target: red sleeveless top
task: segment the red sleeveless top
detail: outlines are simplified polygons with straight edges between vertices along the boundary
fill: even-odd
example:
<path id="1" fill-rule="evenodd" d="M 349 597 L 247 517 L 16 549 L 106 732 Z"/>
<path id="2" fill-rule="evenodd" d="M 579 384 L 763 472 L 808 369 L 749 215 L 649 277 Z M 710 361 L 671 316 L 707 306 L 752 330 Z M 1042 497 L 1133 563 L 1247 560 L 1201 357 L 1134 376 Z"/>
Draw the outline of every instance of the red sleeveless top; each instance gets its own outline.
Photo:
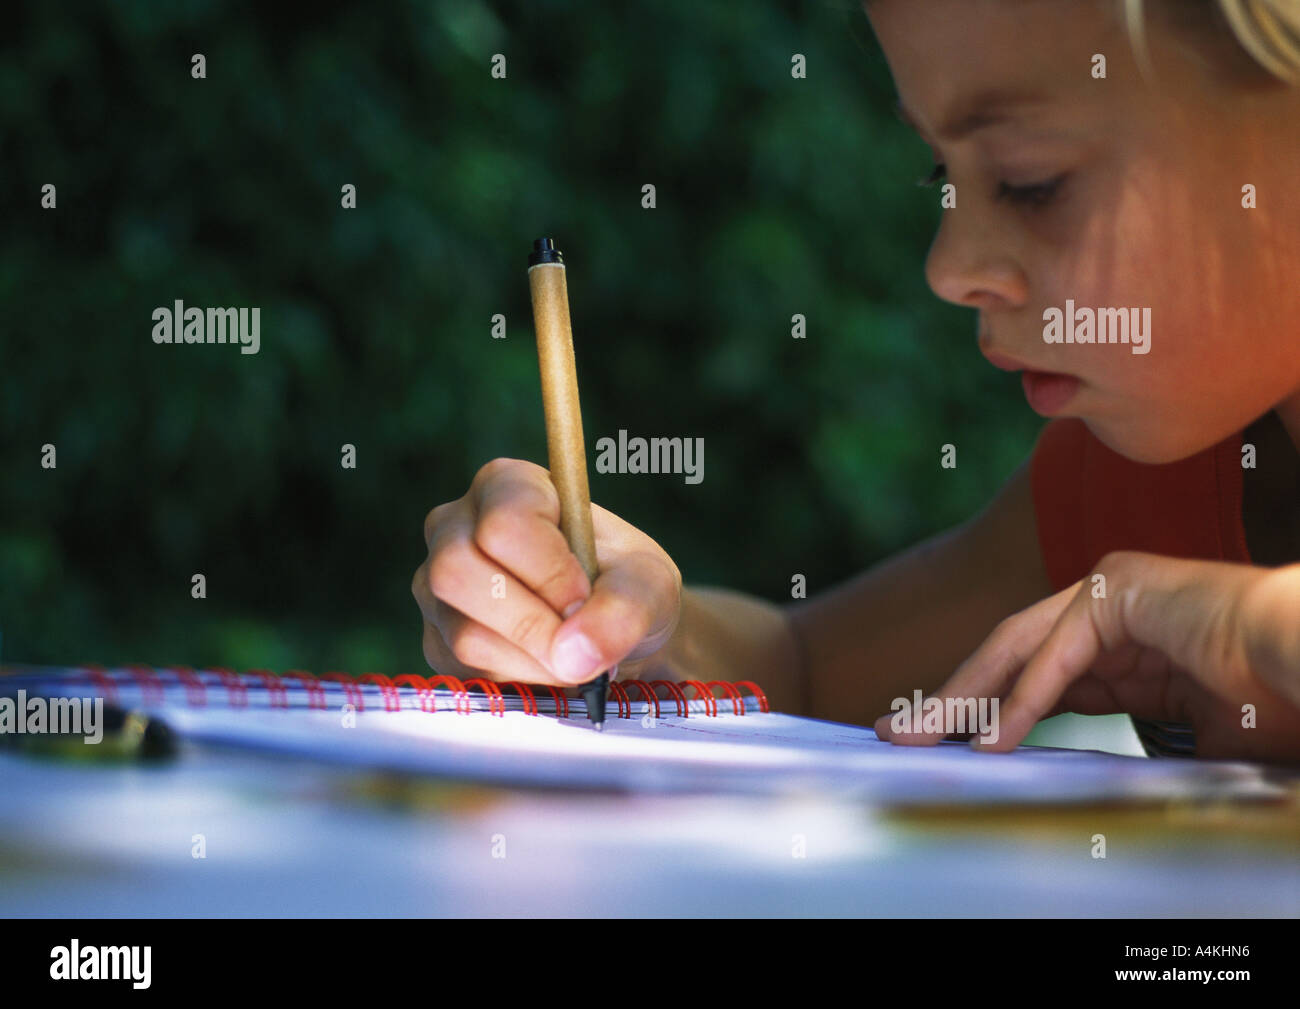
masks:
<path id="1" fill-rule="evenodd" d="M 1031 479 L 1041 553 L 1050 581 L 1057 592 L 1085 576 L 1108 551 L 1135 550 L 1182 558 L 1250 563 L 1243 520 L 1242 433 L 1178 462 L 1152 465 L 1133 462 L 1104 446 L 1077 418 L 1062 418 L 1049 422 L 1040 434 L 1031 462 Z"/>

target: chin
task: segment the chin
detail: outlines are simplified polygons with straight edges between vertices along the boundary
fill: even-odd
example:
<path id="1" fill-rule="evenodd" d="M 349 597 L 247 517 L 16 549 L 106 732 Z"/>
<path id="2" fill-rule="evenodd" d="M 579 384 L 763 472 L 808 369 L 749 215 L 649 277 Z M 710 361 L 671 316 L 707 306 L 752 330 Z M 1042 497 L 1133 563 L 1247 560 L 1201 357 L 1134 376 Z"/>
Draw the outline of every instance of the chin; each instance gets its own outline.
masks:
<path id="1" fill-rule="evenodd" d="M 1204 441 L 1188 436 L 1188 432 L 1151 429 L 1143 425 L 1127 425 L 1081 418 L 1092 434 L 1108 448 L 1134 462 L 1155 465 L 1180 461 L 1196 454 L 1216 444 L 1219 439 Z"/>

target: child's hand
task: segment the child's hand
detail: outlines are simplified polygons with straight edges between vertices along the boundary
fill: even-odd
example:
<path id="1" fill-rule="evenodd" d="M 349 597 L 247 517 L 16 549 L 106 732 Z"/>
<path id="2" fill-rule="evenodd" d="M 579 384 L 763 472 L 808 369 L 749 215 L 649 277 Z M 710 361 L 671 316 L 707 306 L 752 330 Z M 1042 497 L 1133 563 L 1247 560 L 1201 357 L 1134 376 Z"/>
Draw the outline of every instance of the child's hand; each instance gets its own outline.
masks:
<path id="1" fill-rule="evenodd" d="M 584 683 L 621 662 L 625 676 L 635 674 L 626 664 L 652 655 L 668 641 L 678 621 L 683 580 L 675 564 L 653 539 L 598 505 L 591 505 L 600 573 L 593 588 L 559 528 L 560 504 L 547 470 L 526 460 L 496 459 L 479 469 L 465 497 L 436 507 L 426 516 L 424 532 L 429 556 L 416 571 L 411 588 L 425 619 L 423 649 L 427 662 L 440 673 L 565 686 Z M 570 606 L 577 611 L 566 621 L 562 616 Z"/>
<path id="2" fill-rule="evenodd" d="M 1300 564 L 1274 570 L 1235 564 L 1183 560 L 1127 551 L 1106 556 L 1089 577 L 1003 621 L 933 696 L 940 697 L 1001 697 L 998 740 L 978 748 L 1004 752 L 1017 746 L 1040 719 L 1066 711 L 1090 714 L 1125 712 L 1141 718 L 1188 722 L 1195 728 L 1198 756 L 1300 760 Z M 942 739 L 942 734 L 891 733 L 888 715 L 875 723 L 876 734 L 897 743 L 928 745 Z M 1243 706 L 1252 705 L 1255 728 L 1245 727 L 1251 720 Z"/>

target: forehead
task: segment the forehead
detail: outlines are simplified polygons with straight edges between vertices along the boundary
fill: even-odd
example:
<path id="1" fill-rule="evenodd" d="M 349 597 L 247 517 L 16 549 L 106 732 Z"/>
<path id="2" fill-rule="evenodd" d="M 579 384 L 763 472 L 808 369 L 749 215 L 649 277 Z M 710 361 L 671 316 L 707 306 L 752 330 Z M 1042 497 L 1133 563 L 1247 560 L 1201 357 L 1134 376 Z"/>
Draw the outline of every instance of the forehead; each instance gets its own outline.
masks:
<path id="1" fill-rule="evenodd" d="M 904 110 L 919 129 L 930 134 L 970 132 L 982 118 L 1028 113 L 1035 109 L 1096 96 L 1098 82 L 1091 75 L 1093 54 L 1105 53 L 1109 61 L 1128 45 L 1110 0 L 868 0 L 864 7 L 887 60 Z"/>

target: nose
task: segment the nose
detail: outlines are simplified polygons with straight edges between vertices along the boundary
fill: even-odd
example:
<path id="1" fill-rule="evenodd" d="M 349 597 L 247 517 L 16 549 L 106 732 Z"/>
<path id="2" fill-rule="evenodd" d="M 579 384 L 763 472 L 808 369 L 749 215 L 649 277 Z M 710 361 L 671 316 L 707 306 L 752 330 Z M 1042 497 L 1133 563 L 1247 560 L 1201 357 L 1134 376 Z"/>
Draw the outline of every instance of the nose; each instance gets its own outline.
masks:
<path id="1" fill-rule="evenodd" d="M 925 272 L 928 285 L 939 298 L 959 306 L 986 309 L 1023 307 L 1028 297 L 1028 281 L 1015 256 L 990 222 L 981 220 L 973 209 L 944 209 L 941 224 L 927 256 Z"/>

